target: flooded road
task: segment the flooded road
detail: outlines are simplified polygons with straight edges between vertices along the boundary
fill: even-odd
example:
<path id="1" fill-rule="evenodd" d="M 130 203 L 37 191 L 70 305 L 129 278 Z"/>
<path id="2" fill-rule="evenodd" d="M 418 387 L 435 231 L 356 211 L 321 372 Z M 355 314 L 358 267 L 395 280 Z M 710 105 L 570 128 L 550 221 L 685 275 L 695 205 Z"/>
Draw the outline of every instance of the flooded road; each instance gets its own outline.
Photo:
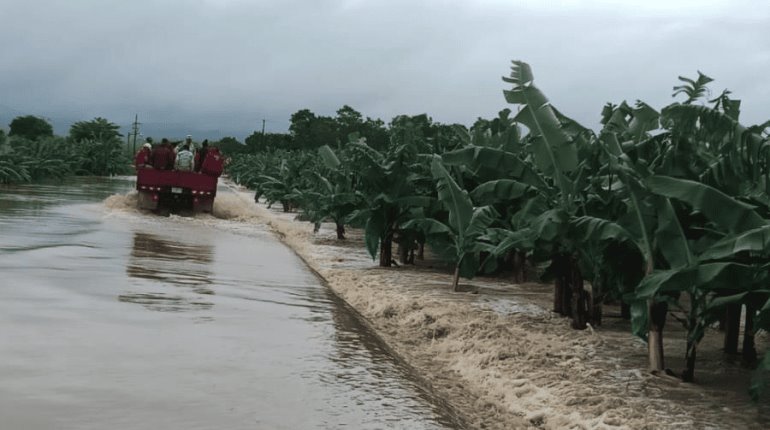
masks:
<path id="1" fill-rule="evenodd" d="M 1 429 L 328 429 L 378 429 L 382 428 L 439 429 L 460 427 L 452 412 L 417 383 L 410 373 L 305 266 L 302 261 L 261 226 L 203 216 L 162 218 L 104 206 L 105 197 L 132 189 L 130 179 L 76 179 L 63 184 L 0 187 L 0 423 Z"/>

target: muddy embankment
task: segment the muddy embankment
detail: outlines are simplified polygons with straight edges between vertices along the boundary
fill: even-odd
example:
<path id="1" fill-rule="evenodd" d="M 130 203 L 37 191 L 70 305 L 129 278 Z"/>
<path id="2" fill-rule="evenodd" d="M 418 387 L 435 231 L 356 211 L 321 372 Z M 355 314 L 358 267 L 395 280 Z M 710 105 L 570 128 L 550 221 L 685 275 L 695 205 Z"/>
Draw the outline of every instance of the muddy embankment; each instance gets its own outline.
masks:
<path id="1" fill-rule="evenodd" d="M 672 377 L 653 376 L 646 371 L 646 345 L 632 336 L 626 322 L 613 317 L 611 307 L 604 326 L 581 331 L 570 330 L 568 321 L 549 312 L 550 286 L 536 284 L 516 285 L 501 279 L 477 278 L 467 282 L 479 293 L 450 293 L 450 272 L 424 265 L 379 269 L 366 253 L 360 231 L 349 231 L 346 241 L 336 241 L 334 224 L 326 225 L 315 235 L 311 224 L 294 220 L 295 214 L 286 214 L 254 203 L 250 192 L 231 186 L 236 192 L 219 194 L 213 215 L 234 221 L 266 224 L 328 283 L 329 287 L 362 315 L 396 353 L 412 366 L 432 389 L 454 406 L 472 428 L 503 429 L 534 428 L 556 429 L 569 428 L 674 428 L 768 428 L 768 407 L 751 403 L 745 389 L 750 372 L 733 363 L 724 363 L 718 333 L 710 333 L 699 351 L 698 384 L 685 384 Z M 684 347 L 684 335 L 672 324 L 666 345 L 669 368 L 682 367 Z M 758 346 L 762 352 L 768 342 L 760 336 Z"/>

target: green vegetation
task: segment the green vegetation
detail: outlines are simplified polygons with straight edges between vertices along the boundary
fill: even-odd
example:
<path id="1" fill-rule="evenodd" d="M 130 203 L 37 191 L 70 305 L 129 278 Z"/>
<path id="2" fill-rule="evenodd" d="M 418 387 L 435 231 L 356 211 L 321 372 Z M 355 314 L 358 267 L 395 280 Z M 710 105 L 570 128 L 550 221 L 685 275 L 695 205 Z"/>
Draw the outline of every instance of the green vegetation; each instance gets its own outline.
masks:
<path id="1" fill-rule="evenodd" d="M 131 156 L 125 149 L 118 132 L 118 126 L 102 118 L 73 124 L 70 131 L 70 136 L 66 138 L 54 136 L 50 124 L 39 118 L 31 116 L 22 116 L 11 121 L 9 137 L 0 132 L 0 183 L 15 183 L 65 177 L 71 175 L 95 175 L 104 176 L 130 173 Z"/>
<path id="2" fill-rule="evenodd" d="M 265 136 L 251 135 L 250 154 L 235 157 L 229 167 L 231 178 L 256 190 L 270 203 L 282 202 L 285 210 L 299 209 L 308 221 L 334 220 L 341 240 L 345 224 L 364 228 L 366 248 L 381 267 L 393 264 L 392 243 L 396 243 L 402 265 L 419 259 L 424 243 L 454 268 L 453 288 L 457 288 L 459 278 L 510 268 L 520 281 L 527 265 L 543 267 L 543 279 L 554 282 L 554 311 L 569 317 L 575 330 L 601 324 L 603 303 L 620 302 L 635 334 L 648 342 L 650 368 L 656 371 L 666 370 L 663 337 L 667 319 L 683 324 L 687 334 L 686 359 L 678 376 L 687 381 L 694 381 L 697 348 L 711 326 L 718 324 L 724 331 L 725 353 L 738 353 L 741 307 L 745 309 L 742 357 L 745 364 L 759 367 L 750 394 L 758 398 L 770 373 L 770 353 L 759 360 L 753 334 L 770 328 L 770 195 L 769 123 L 747 127 L 739 123 L 740 103 L 726 91 L 712 100 L 703 99 L 711 79 L 701 73 L 697 79 L 682 78 L 673 95 L 686 98 L 658 111 L 643 102 L 604 105 L 599 133 L 585 127 L 559 112 L 536 86 L 528 64 L 514 61 L 504 98 L 518 110 L 514 117 L 507 108 L 492 120 L 479 119 L 471 128 L 433 124 L 427 116 L 397 117 L 385 128 L 380 121 L 364 120 L 351 109 L 341 109 L 335 118 L 318 117 L 305 109 L 294 114 L 290 136 L 269 145 Z"/>
<path id="3" fill-rule="evenodd" d="M 30 115 L 20 116 L 13 119 L 9 126 L 10 127 L 9 136 L 14 136 L 34 140 L 43 137 L 53 137 L 53 127 L 44 119 Z"/>
<path id="4" fill-rule="evenodd" d="M 122 136 L 119 132 L 119 126 L 101 117 L 97 117 L 89 121 L 80 121 L 75 123 L 70 127 L 69 136 L 73 141 L 96 140 L 109 141 L 121 138 Z"/>

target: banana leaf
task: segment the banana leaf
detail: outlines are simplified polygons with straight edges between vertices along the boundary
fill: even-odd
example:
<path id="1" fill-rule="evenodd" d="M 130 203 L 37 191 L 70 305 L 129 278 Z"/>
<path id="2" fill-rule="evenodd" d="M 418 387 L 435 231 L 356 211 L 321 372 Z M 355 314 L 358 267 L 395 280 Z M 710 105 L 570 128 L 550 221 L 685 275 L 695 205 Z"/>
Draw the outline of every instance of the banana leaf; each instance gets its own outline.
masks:
<path id="1" fill-rule="evenodd" d="M 658 244 L 658 248 L 661 252 L 666 260 L 672 268 L 691 267 L 695 262 L 693 255 L 684 232 L 670 201 L 665 198 L 661 198 L 657 206 L 658 226 L 655 235 Z"/>
<path id="2" fill-rule="evenodd" d="M 454 233 L 452 229 L 445 224 L 437 220 L 430 218 L 420 218 L 416 219 L 412 219 L 401 225 L 402 229 L 415 229 L 420 231 L 427 236 L 444 235 L 451 238 Z"/>
<path id="3" fill-rule="evenodd" d="M 499 180 L 490 181 L 483 183 L 471 191 L 470 195 L 474 201 L 483 204 L 489 204 L 504 201 L 508 201 L 516 199 L 524 195 L 531 186 L 512 179 L 497 179 Z"/>
<path id="4" fill-rule="evenodd" d="M 656 175 L 646 179 L 645 184 L 653 193 L 685 202 L 715 223 L 733 233 L 741 232 L 761 227 L 768 223 L 755 212 L 755 207 L 739 201 L 710 186 L 690 180 L 674 178 L 672 177 Z"/>
<path id="5" fill-rule="evenodd" d="M 331 148 L 327 145 L 322 145 L 318 150 L 319 155 L 324 164 L 330 169 L 334 170 L 340 168 L 341 163 L 339 159 Z"/>
<path id="6" fill-rule="evenodd" d="M 730 235 L 715 243 L 699 256 L 700 260 L 704 261 L 709 260 L 720 260 L 734 257 L 737 254 L 745 252 L 758 253 L 766 255 L 770 252 L 770 225 L 766 225 L 761 227 L 746 231 L 739 234 Z"/>
<path id="7" fill-rule="evenodd" d="M 507 82 L 511 83 L 515 86 L 509 91 L 504 91 L 505 98 L 508 103 L 523 105 L 514 119 L 528 128 L 530 132 L 535 163 L 543 173 L 556 179 L 557 183 L 563 189 L 560 184 L 565 173 L 575 170 L 578 164 L 576 146 L 572 143 L 562 128 L 561 124 L 554 110 L 542 92 L 533 85 L 533 76 L 529 64 L 514 60 L 510 78 L 502 78 Z"/>
<path id="8" fill-rule="evenodd" d="M 369 216 L 364 228 L 365 234 L 365 240 L 366 248 L 373 260 L 377 258 L 381 237 L 385 234 L 387 227 L 384 216 L 383 217 L 381 210 L 376 212 L 369 212 Z"/>
<path id="9" fill-rule="evenodd" d="M 476 239 L 485 232 L 488 227 L 499 218 L 499 214 L 492 206 L 483 206 L 485 207 L 474 208 L 469 224 L 461 234 L 465 237 L 464 244 L 475 242 Z"/>
<path id="10" fill-rule="evenodd" d="M 588 216 L 582 216 L 570 220 L 570 229 L 572 234 L 579 243 L 592 242 L 599 242 L 607 240 L 613 240 L 619 242 L 629 241 L 634 242 L 632 235 L 622 226 L 614 222 L 600 218 Z"/>
<path id="11" fill-rule="evenodd" d="M 447 209 L 449 213 L 449 226 L 456 232 L 464 232 L 469 226 L 473 213 L 473 206 L 468 193 L 460 188 L 441 163 L 441 159 L 437 157 L 432 160 L 431 169 L 433 175 L 437 182 L 438 199 Z M 462 236 L 459 240 L 462 241 Z"/>
<path id="12" fill-rule="evenodd" d="M 539 189 L 546 189 L 547 185 L 543 180 L 532 168 L 530 164 L 519 158 L 516 154 L 495 148 L 475 146 L 471 146 L 441 154 L 442 161 L 449 166 L 462 166 L 467 167 L 476 173 L 481 167 L 488 168 L 498 173 L 501 178 L 506 177 L 512 177 L 524 183 Z"/>

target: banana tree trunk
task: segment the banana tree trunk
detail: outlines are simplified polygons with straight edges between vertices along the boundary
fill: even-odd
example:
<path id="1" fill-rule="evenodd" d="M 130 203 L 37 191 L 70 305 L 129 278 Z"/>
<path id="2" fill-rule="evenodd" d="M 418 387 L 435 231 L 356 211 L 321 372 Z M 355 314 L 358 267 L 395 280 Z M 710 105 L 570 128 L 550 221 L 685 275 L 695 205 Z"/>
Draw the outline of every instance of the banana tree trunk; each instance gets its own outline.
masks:
<path id="1" fill-rule="evenodd" d="M 757 352 L 755 347 L 754 330 L 754 307 L 750 304 L 746 302 L 746 311 L 744 327 L 744 332 L 742 356 L 743 362 L 748 365 L 754 364 L 757 360 Z"/>
<path id="2" fill-rule="evenodd" d="M 417 256 L 417 260 L 423 261 L 424 259 L 424 247 L 425 243 L 424 242 L 420 242 L 418 248 Z"/>
<path id="3" fill-rule="evenodd" d="M 694 382 L 694 375 L 697 347 L 697 342 L 691 340 L 688 335 L 686 354 L 685 357 L 686 367 L 682 375 L 683 382 Z M 691 292 L 690 297 L 690 307 L 691 307 L 688 318 L 688 327 L 695 327 L 697 316 L 697 300 Z"/>
<path id="4" fill-rule="evenodd" d="M 572 329 L 584 330 L 587 326 L 588 309 L 588 295 L 584 287 L 583 277 L 576 260 L 574 257 L 569 257 L 569 279 L 571 291 L 571 299 Z"/>
<path id="5" fill-rule="evenodd" d="M 656 302 L 651 299 L 648 303 L 649 326 L 648 333 L 648 348 L 649 366 L 652 371 L 663 371 L 665 367 L 664 359 L 663 340 L 663 330 L 665 325 L 668 308 L 667 302 Z"/>
<path id="6" fill-rule="evenodd" d="M 380 244 L 380 252 L 379 267 L 391 267 L 392 263 L 392 245 L 393 233 L 388 233 L 383 239 Z"/>
<path id="7" fill-rule="evenodd" d="M 572 289 L 570 288 L 569 273 L 569 265 L 567 256 L 560 254 L 552 257 L 552 266 L 555 274 L 554 285 L 554 312 L 560 315 L 567 316 L 571 316 L 571 301 Z"/>
<path id="8" fill-rule="evenodd" d="M 588 312 L 588 295 L 584 288 L 583 277 L 578 265 L 577 260 L 574 256 L 566 254 L 559 254 L 553 258 L 553 265 L 555 274 L 554 295 L 554 311 L 562 315 L 572 317 L 572 328 L 581 330 L 586 328 Z"/>
<path id="9" fill-rule="evenodd" d="M 400 263 L 404 265 L 408 264 L 410 244 L 405 241 L 405 238 L 401 238 L 403 239 L 398 243 L 397 250 L 399 257 Z"/>
<path id="10" fill-rule="evenodd" d="M 552 258 L 553 271 L 555 275 L 554 284 L 553 307 L 553 311 L 560 315 L 572 317 L 572 295 L 573 291 L 572 284 L 572 269 L 570 263 L 570 255 L 560 254 Z"/>
<path id="11" fill-rule="evenodd" d="M 724 322 L 724 341 L 723 345 L 725 354 L 738 354 L 738 346 L 740 334 L 740 320 L 742 308 L 741 304 L 731 304 L 726 306 Z"/>
<path id="12" fill-rule="evenodd" d="M 344 224 L 338 223 L 336 223 L 336 227 L 337 239 L 340 240 L 345 240 L 345 229 Z"/>
<path id="13" fill-rule="evenodd" d="M 452 287 L 452 291 L 455 292 L 459 291 L 459 287 L 460 269 L 460 264 L 459 261 L 454 271 Z"/>
<path id="14" fill-rule="evenodd" d="M 593 281 L 588 300 L 588 312 L 591 323 L 596 326 L 601 325 L 603 314 L 603 297 L 601 293 L 605 283 L 606 276 L 602 274 Z"/>
<path id="15" fill-rule="evenodd" d="M 686 368 L 682 376 L 684 382 L 694 382 L 694 373 L 696 358 L 697 344 L 688 340 L 687 342 L 686 363 Z"/>
<path id="16" fill-rule="evenodd" d="M 562 280 L 557 277 L 554 281 L 554 297 L 553 312 L 561 315 L 565 315 L 564 306 L 564 298 L 565 294 L 562 282 Z"/>
<path id="17" fill-rule="evenodd" d="M 625 320 L 630 320 L 631 318 L 631 308 L 629 304 L 622 301 L 621 306 L 621 318 Z"/>
<path id="18" fill-rule="evenodd" d="M 512 259 L 513 277 L 515 283 L 519 283 L 526 282 L 526 254 L 520 251 L 516 250 L 512 250 Z"/>
<path id="19" fill-rule="evenodd" d="M 282 208 L 284 213 L 290 212 L 291 207 L 290 203 L 282 201 Z"/>

